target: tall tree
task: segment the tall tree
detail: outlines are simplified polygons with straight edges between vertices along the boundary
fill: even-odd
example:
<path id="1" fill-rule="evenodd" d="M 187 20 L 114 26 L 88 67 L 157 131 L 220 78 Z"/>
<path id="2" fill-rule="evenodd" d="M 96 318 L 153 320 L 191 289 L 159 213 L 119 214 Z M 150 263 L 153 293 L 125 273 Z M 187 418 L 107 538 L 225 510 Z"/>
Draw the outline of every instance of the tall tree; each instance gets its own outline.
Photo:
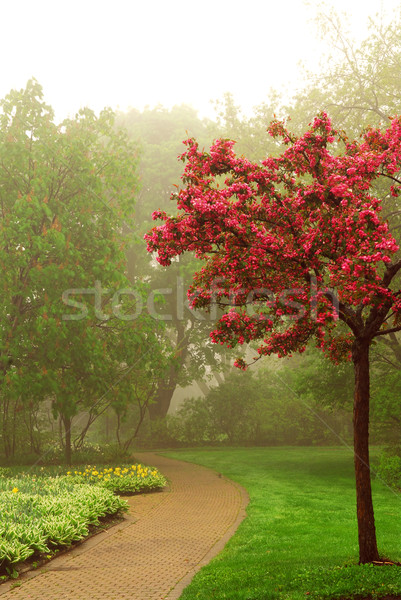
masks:
<path id="1" fill-rule="evenodd" d="M 178 386 L 185 386 L 204 377 L 207 371 L 217 371 L 222 368 L 224 361 L 223 353 L 209 342 L 205 343 L 205 335 L 209 326 L 202 315 L 188 309 L 185 292 L 199 263 L 192 257 L 188 256 L 176 261 L 171 269 L 167 272 L 149 258 L 142 236 L 151 225 L 150 216 L 155 209 L 168 209 L 171 193 L 180 181 L 181 164 L 176 158 L 182 151 L 182 140 L 185 135 L 195 136 L 203 143 L 210 141 L 213 127 L 211 123 L 198 117 L 196 111 L 189 106 L 181 105 L 169 110 L 161 106 L 141 111 L 133 109 L 127 113 L 118 115 L 118 123 L 124 127 L 130 136 L 142 146 L 139 168 L 141 187 L 136 206 L 136 238 L 127 253 L 129 273 L 132 283 L 139 277 L 145 277 L 154 292 L 161 291 L 163 304 L 150 303 L 154 316 L 164 319 L 166 343 L 172 347 L 172 359 L 168 369 L 157 382 L 154 398 L 149 405 L 149 413 L 152 420 L 165 417 L 169 409 L 173 395 Z"/>
<path id="2" fill-rule="evenodd" d="M 369 351 L 374 339 L 400 330 L 401 292 L 397 284 L 401 261 L 397 256 L 398 248 L 385 220 L 380 217 L 381 201 L 370 194 L 372 183 L 379 177 L 390 179 L 392 195 L 397 196 L 401 189 L 401 119 L 394 119 L 387 130 L 372 129 L 358 142 L 348 140 L 334 130 L 326 114 L 321 113 L 302 136 L 292 135 L 281 122 L 273 122 L 268 130 L 288 146 L 279 157 L 266 159 L 260 164 L 235 155 L 232 141 L 218 140 L 208 153 L 200 150 L 195 140 L 188 140 L 184 158 L 187 162 L 183 179 L 185 186 L 174 195 L 179 211 L 174 217 L 159 211 L 154 214 L 154 219 L 162 219 L 165 223 L 146 234 L 149 252 L 158 251 L 158 262 L 168 266 L 174 257 L 187 251 L 194 252 L 205 264 L 195 277 L 189 292 L 194 307 L 210 309 L 215 302 L 227 310 L 210 336 L 215 342 L 232 346 L 252 340 L 261 340 L 258 350 L 259 356 L 276 353 L 279 357 L 303 350 L 311 338 L 335 360 L 345 357 L 353 360 L 355 377 L 354 400 L 354 447 L 360 563 L 367 563 L 379 559 L 376 539 L 369 462 Z M 239 360 L 236 365 L 245 369 L 245 361 Z"/>
<path id="3" fill-rule="evenodd" d="M 328 52 L 324 55 L 321 68 L 316 74 L 306 73 L 305 81 L 309 83 L 296 96 L 290 106 L 286 108 L 287 114 L 291 114 L 294 127 L 304 128 L 307 122 L 321 109 L 329 112 L 335 126 L 346 130 L 349 135 L 357 136 L 364 127 L 386 123 L 390 117 L 401 113 L 400 75 L 401 63 L 401 22 L 400 9 L 393 9 L 392 15 L 381 13 L 370 19 L 367 37 L 357 44 L 347 29 L 346 20 L 333 9 L 323 6 L 315 16 L 316 29 L 328 45 Z"/>
<path id="4" fill-rule="evenodd" d="M 141 369 L 140 346 L 150 334 L 145 313 L 136 310 L 145 292 L 130 286 L 125 276 L 124 225 L 132 223 L 134 212 L 134 199 L 138 186 L 137 174 L 138 148 L 122 131 L 115 131 L 113 113 L 106 109 L 98 117 L 88 109 L 81 110 L 75 117 L 56 125 L 52 109 L 44 101 L 41 86 L 32 79 L 24 90 L 11 92 L 0 104 L 0 263 L 2 274 L 0 285 L 0 400 L 3 410 L 3 426 L 6 432 L 9 423 L 8 414 L 13 407 L 47 399 L 52 401 L 54 411 L 63 421 L 67 462 L 71 460 L 71 421 L 79 409 L 101 408 L 99 402 L 123 375 L 123 366 L 132 367 L 123 356 L 136 356 L 135 369 Z M 122 351 L 119 335 L 125 337 L 126 351 Z M 127 310 L 136 318 L 127 319 Z M 131 379 L 124 376 L 124 385 Z"/>

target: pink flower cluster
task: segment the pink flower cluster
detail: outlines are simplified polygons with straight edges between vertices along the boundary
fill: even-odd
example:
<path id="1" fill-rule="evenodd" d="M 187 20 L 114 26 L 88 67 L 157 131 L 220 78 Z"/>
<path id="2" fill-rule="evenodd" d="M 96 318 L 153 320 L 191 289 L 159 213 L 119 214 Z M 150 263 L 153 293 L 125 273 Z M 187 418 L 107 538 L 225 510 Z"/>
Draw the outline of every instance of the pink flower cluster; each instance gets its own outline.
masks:
<path id="1" fill-rule="evenodd" d="M 302 351 L 309 338 L 314 337 L 334 360 L 349 354 L 350 338 L 362 335 L 373 337 L 389 326 L 388 317 L 401 312 L 398 291 L 391 286 L 400 267 L 396 255 L 399 248 L 381 214 L 381 201 L 369 193 L 377 177 L 389 177 L 393 196 L 401 190 L 400 170 L 401 166 L 401 119 L 394 118 L 387 130 L 370 129 L 359 142 L 346 141 L 335 133 L 327 114 L 317 116 L 304 136 L 293 136 L 281 122 L 273 122 L 269 129 L 271 135 L 281 138 L 287 147 L 280 156 L 256 164 L 235 154 L 232 140 L 218 140 L 208 153 L 200 151 L 195 140 L 187 140 L 184 161 L 183 186 L 174 196 L 179 212 L 174 217 L 157 210 L 153 217 L 164 222 L 145 235 L 149 252 L 157 252 L 157 261 L 167 266 L 174 257 L 184 252 L 192 252 L 206 264 L 195 276 L 191 293 L 195 307 L 209 307 L 214 302 L 225 308 L 229 303 L 234 308 L 224 314 L 212 336 L 213 341 L 231 346 L 254 340 L 260 340 L 259 354 L 287 355 L 294 351 Z M 308 294 L 312 275 L 323 289 L 336 289 L 339 305 L 338 314 L 334 314 L 326 293 L 319 293 L 312 301 Z M 348 326 L 351 337 L 336 333 L 338 318 Z M 214 283 L 220 276 L 226 283 L 216 291 Z M 297 290 L 295 294 L 282 301 L 285 290 Z M 298 302 L 305 308 L 301 316 L 295 307 Z M 251 301 L 253 309 L 251 316 L 245 310 Z M 274 293 L 274 302 L 263 290 Z M 296 309 L 298 319 L 292 319 Z"/>

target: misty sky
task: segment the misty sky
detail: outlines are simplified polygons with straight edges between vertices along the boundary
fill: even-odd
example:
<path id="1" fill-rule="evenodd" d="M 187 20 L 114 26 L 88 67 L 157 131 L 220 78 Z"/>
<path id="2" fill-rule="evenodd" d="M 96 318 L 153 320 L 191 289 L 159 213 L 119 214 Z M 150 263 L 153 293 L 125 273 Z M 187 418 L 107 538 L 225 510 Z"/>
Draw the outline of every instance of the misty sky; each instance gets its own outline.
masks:
<path id="1" fill-rule="evenodd" d="M 46 101 L 53 106 L 59 119 L 72 115 L 82 106 L 89 106 L 97 111 L 106 106 L 124 109 L 135 107 L 189 103 L 199 110 L 201 115 L 213 115 L 210 100 L 220 99 L 226 90 L 232 92 L 237 102 L 247 111 L 264 100 L 271 87 L 290 90 L 301 84 L 299 64 L 301 60 L 314 70 L 325 49 L 313 20 L 317 2 L 313 0 L 306 5 L 302 0 L 247 0 L 203 0 L 199 3 L 188 0 L 108 0 L 3 0 L 1 10 L 2 31 L 0 37 L 1 57 L 0 98 L 12 88 L 23 88 L 30 77 L 35 77 L 44 88 Z M 348 10 L 353 35 L 359 39 L 366 33 L 367 17 L 383 9 L 388 13 L 401 4 L 401 0 L 327 0 L 327 6 L 334 2 L 338 11 Z"/>

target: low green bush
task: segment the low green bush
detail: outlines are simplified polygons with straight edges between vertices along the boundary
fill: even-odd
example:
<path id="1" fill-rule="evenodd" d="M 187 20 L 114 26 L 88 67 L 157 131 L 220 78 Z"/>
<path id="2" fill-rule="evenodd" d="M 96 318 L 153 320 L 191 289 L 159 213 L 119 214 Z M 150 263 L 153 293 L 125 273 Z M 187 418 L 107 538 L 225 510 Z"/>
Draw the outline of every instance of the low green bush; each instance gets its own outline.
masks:
<path id="1" fill-rule="evenodd" d="M 90 525 L 99 525 L 99 518 L 118 513 L 127 509 L 127 503 L 110 491 L 97 486 L 72 483 L 65 477 L 39 477 L 22 474 L 15 478 L 0 477 L 0 502 L 2 507 L 0 519 L 0 573 L 7 574 L 14 565 L 27 559 L 35 553 L 46 553 L 59 546 L 65 546 L 88 535 Z"/>
<path id="2" fill-rule="evenodd" d="M 97 467 L 91 465 L 66 471 L 66 466 L 37 466 L 29 468 L 15 467 L 0 470 L 0 501 L 2 508 L 0 516 L 0 577 L 11 573 L 15 566 L 33 555 L 52 552 L 56 547 L 68 545 L 87 536 L 89 532 L 89 527 L 99 525 L 99 518 L 117 514 L 127 509 L 127 503 L 117 495 L 149 492 L 161 489 L 166 485 L 166 479 L 156 468 L 137 464 L 114 466 Z"/>
<path id="3" fill-rule="evenodd" d="M 84 442 L 79 449 L 73 450 L 72 455 L 72 463 L 75 465 L 82 465 L 94 463 L 110 464 L 125 462 L 129 459 L 129 453 L 123 451 L 118 444 L 100 444 Z M 61 445 L 57 444 L 46 449 L 39 461 L 37 457 L 35 462 L 45 465 L 59 465 L 65 461 L 65 450 Z"/>
<path id="4" fill-rule="evenodd" d="M 140 464 L 135 464 L 131 465 L 123 465 L 120 467 L 98 467 L 90 465 L 80 470 L 68 471 L 66 476 L 71 481 L 78 483 L 87 483 L 102 487 L 113 492 L 121 494 L 143 493 L 160 490 L 166 485 L 166 480 L 162 474 L 154 467 L 144 466 Z"/>
<path id="5" fill-rule="evenodd" d="M 147 447 L 166 448 L 190 447 L 211 445 L 228 446 L 322 445 L 330 445 L 338 440 L 336 432 L 344 439 L 351 442 L 349 427 L 352 423 L 351 415 L 340 411 L 334 412 L 329 408 L 316 406 L 313 400 L 304 396 L 302 400 L 285 397 L 272 388 L 269 389 L 270 396 L 264 395 L 263 378 L 259 376 L 236 373 L 227 377 L 227 381 L 212 389 L 206 397 L 189 398 L 171 415 L 157 423 L 157 427 L 152 423 Z"/>
<path id="6" fill-rule="evenodd" d="M 394 488 L 401 489 L 401 453 L 399 448 L 386 449 L 381 455 L 379 465 L 377 470 L 377 474 L 381 480 L 385 482 L 388 485 Z"/>

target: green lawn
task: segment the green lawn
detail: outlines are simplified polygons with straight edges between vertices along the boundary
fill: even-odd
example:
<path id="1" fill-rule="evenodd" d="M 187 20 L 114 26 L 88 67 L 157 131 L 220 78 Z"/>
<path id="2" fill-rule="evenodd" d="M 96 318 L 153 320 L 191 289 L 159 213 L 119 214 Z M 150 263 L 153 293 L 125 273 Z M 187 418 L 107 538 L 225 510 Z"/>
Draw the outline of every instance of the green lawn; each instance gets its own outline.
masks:
<path id="1" fill-rule="evenodd" d="M 353 461 L 351 452 L 344 448 L 270 448 L 187 450 L 169 452 L 168 456 L 197 463 L 212 468 L 245 487 L 250 497 L 246 518 L 220 555 L 198 573 L 183 594 L 181 600 L 220 600 L 321 599 L 364 596 L 376 598 L 389 594 L 401 593 L 401 568 L 396 566 L 358 566 L 358 556 Z M 379 550 L 382 555 L 401 562 L 401 498 L 376 480 L 373 484 L 373 489 Z"/>

